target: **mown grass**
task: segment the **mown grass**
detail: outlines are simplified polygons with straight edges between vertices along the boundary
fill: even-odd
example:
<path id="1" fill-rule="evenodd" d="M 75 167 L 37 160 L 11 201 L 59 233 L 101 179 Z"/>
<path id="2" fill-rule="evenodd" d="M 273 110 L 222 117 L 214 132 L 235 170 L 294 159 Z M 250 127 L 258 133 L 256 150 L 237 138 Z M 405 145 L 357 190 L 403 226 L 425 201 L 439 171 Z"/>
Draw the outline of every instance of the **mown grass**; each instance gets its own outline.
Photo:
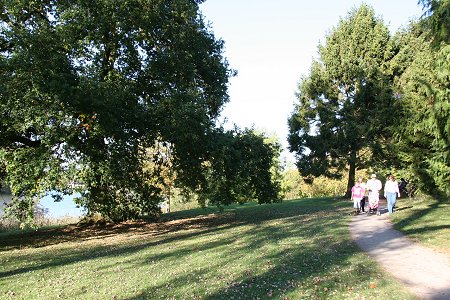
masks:
<path id="1" fill-rule="evenodd" d="M 287 201 L 280 204 L 262 205 L 249 204 L 227 208 L 224 212 L 193 210 L 165 215 L 161 222 L 154 224 L 142 222 L 126 223 L 104 228 L 85 228 L 69 227 L 24 234 L 0 234 L 0 298 L 11 299 L 416 299 L 391 277 L 385 273 L 352 243 L 348 228 L 350 205 L 348 201 L 328 198 Z"/>
<path id="2" fill-rule="evenodd" d="M 450 199 L 443 197 L 439 198 L 424 195 L 420 195 L 413 198 L 399 198 L 396 205 L 397 209 L 395 213 L 391 215 L 391 220 L 394 224 L 394 228 L 402 232 L 414 240 L 423 244 L 428 247 L 433 248 L 450 256 Z"/>

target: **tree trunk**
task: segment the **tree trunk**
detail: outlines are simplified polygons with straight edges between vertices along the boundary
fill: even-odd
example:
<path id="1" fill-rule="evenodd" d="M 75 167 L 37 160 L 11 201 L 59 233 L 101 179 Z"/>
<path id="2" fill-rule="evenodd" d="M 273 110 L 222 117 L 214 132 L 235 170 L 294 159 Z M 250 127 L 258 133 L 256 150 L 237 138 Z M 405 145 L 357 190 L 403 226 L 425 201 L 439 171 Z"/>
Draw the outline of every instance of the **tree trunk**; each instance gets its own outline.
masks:
<path id="1" fill-rule="evenodd" d="M 169 185 L 168 194 L 167 209 L 166 213 L 167 212 L 168 214 L 171 210 L 171 190 Z"/>
<path id="2" fill-rule="evenodd" d="M 356 161 L 356 151 L 354 150 L 352 150 L 350 155 L 349 164 L 349 168 L 348 179 L 347 188 L 345 196 L 346 198 L 350 198 L 351 196 L 351 190 L 353 186 L 355 181 Z"/>

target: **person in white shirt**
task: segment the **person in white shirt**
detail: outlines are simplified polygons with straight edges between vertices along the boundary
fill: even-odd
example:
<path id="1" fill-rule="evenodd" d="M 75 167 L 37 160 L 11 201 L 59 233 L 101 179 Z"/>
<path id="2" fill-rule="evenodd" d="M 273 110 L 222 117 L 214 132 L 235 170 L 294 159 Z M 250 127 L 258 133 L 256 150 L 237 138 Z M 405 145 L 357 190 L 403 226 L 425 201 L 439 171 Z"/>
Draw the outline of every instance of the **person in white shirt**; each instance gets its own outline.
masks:
<path id="1" fill-rule="evenodd" d="M 393 212 L 396 201 L 397 195 L 400 197 L 400 193 L 398 184 L 393 175 L 389 175 L 384 188 L 384 196 L 386 197 L 387 201 L 388 210 L 389 214 Z"/>
<path id="2" fill-rule="evenodd" d="M 379 198 L 379 192 L 382 188 L 382 184 L 381 181 L 376 178 L 376 174 L 372 174 L 370 180 L 368 180 L 365 187 L 368 192 L 368 194 L 369 206 L 374 205 L 378 206 Z"/>

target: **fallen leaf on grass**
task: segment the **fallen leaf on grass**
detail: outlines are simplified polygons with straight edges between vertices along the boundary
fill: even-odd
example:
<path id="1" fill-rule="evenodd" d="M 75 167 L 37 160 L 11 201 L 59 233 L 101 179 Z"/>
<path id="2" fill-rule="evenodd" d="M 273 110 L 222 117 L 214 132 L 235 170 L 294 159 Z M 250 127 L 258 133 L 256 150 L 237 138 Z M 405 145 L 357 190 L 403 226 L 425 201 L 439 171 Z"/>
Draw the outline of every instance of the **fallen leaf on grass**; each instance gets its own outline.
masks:
<path id="1" fill-rule="evenodd" d="M 370 289 L 375 289 L 377 287 L 376 283 L 372 283 L 369 285 Z"/>

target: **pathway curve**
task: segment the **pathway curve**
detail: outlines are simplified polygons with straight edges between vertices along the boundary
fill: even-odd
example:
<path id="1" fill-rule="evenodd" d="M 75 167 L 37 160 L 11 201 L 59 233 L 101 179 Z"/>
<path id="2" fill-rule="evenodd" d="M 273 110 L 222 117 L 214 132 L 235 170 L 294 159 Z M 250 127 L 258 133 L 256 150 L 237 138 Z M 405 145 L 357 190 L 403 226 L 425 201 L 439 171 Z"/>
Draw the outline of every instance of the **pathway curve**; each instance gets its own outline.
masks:
<path id="1" fill-rule="evenodd" d="M 390 273 L 402 283 L 412 292 L 422 299 L 439 300 L 450 300 L 450 259 L 447 255 L 437 252 L 413 242 L 398 231 L 394 229 L 387 216 L 385 207 L 380 201 L 380 211 L 382 212 L 381 216 L 361 214 L 354 217 L 350 223 L 350 230 L 352 237 L 360 248 L 368 253 L 369 256 L 373 258 L 386 270 Z"/>

